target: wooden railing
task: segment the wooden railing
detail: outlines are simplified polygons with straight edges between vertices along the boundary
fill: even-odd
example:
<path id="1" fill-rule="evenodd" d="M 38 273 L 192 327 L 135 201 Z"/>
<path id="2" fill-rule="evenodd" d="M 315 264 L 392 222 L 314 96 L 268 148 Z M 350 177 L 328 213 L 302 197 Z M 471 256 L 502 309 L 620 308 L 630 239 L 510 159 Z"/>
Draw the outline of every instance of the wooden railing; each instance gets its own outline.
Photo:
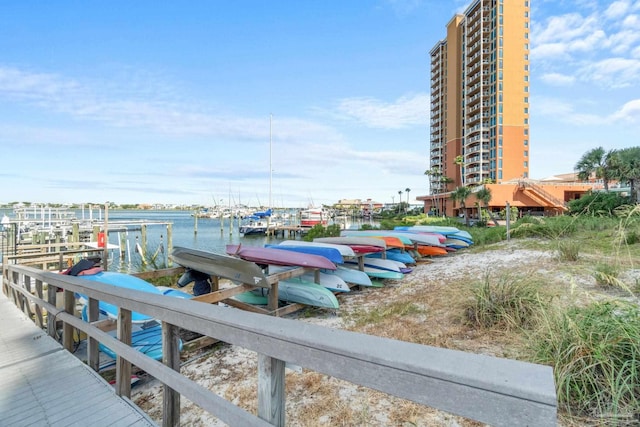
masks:
<path id="1" fill-rule="evenodd" d="M 88 335 L 88 366 L 98 370 L 98 341 L 117 353 L 116 366 L 116 394 L 129 397 L 131 363 L 164 383 L 163 426 L 179 425 L 181 396 L 187 398 L 229 425 L 257 426 L 285 424 L 285 361 L 290 363 L 435 408 L 497 426 L 556 426 L 556 395 L 551 367 L 398 341 L 341 330 L 194 301 L 155 295 L 18 265 L 6 265 L 3 274 L 3 289 L 24 312 L 53 336 L 58 323 L 62 322 L 62 344 L 67 350 L 72 350 L 74 328 Z M 251 414 L 180 374 L 179 369 L 179 327 L 254 351 L 258 354 L 258 416 Z M 161 321 L 163 329 L 163 364 L 131 348 L 131 312 L 145 313 Z M 116 324 L 118 340 L 102 330 L 104 321 L 98 322 L 98 300 L 119 306 Z M 75 292 L 87 295 L 89 323 L 74 316 Z M 55 300 L 57 289 L 63 289 L 64 309 L 56 309 Z"/>

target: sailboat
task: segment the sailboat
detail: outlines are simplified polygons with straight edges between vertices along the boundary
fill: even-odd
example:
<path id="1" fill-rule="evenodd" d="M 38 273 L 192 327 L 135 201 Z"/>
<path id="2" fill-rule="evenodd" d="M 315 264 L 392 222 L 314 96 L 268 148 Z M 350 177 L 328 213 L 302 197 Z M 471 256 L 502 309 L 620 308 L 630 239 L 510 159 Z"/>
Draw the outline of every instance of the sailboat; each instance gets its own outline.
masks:
<path id="1" fill-rule="evenodd" d="M 271 216 L 272 212 L 271 208 L 272 200 L 272 126 L 272 115 L 270 115 L 270 126 L 269 149 L 269 206 L 265 211 L 255 212 L 247 217 L 245 219 L 239 228 L 239 232 L 244 235 L 265 235 L 271 226 Z"/>

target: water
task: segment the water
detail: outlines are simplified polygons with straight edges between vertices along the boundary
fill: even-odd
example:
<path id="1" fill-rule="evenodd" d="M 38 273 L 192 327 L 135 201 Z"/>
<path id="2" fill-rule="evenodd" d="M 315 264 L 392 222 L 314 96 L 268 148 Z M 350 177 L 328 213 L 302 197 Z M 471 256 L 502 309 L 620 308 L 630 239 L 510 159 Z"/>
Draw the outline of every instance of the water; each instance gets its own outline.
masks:
<path id="1" fill-rule="evenodd" d="M 109 232 L 108 243 L 120 247 L 121 238 L 125 241 L 124 250 L 116 249 L 109 250 L 109 271 L 135 272 L 172 266 L 167 249 L 167 223 L 172 223 L 172 243 L 173 247 L 179 246 L 224 254 L 226 245 L 240 243 L 244 245 L 260 246 L 279 242 L 290 238 L 288 234 L 279 237 L 255 235 L 243 236 L 238 232 L 238 220 L 221 219 L 197 218 L 197 233 L 195 233 L 195 219 L 191 211 L 158 210 L 109 210 L 109 223 L 132 221 L 138 222 L 143 221 L 148 222 L 147 229 L 147 243 L 146 248 L 141 248 L 142 238 L 141 231 L 132 229 L 126 232 L 117 232 L 113 230 Z M 0 217 L 6 213 L 9 217 L 15 218 L 11 209 L 0 209 Z M 91 214 L 93 219 L 104 219 L 104 213 L 98 213 L 95 209 Z M 77 218 L 83 218 L 83 212 L 76 211 Z M 84 218 L 89 218 L 89 213 L 85 210 Z M 144 256 L 136 249 L 140 248 L 145 252 Z M 343 224 L 344 229 L 350 227 L 350 224 Z"/>

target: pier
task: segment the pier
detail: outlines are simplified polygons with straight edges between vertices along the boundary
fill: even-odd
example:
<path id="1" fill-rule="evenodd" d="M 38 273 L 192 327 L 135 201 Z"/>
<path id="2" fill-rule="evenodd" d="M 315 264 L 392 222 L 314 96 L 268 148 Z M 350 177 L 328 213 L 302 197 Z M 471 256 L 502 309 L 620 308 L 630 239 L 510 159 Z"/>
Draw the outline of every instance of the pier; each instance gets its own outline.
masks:
<path id="1" fill-rule="evenodd" d="M 289 363 L 422 404 L 496 426 L 556 426 L 556 397 L 552 367 L 410 343 L 329 328 L 274 316 L 254 313 L 209 303 L 204 298 L 198 301 L 167 297 L 114 286 L 16 264 L 6 264 L 3 271 L 3 292 L 11 298 L 15 308 L 3 297 L 2 313 L 22 311 L 24 322 L 36 322 L 28 327 L 47 331 L 32 335 L 22 327 L 0 328 L 0 341 L 22 356 L 5 361 L 0 368 L 9 372 L 20 366 L 36 377 L 44 377 L 36 386 L 40 396 L 50 397 L 51 402 L 36 402 L 32 411 L 57 411 L 66 424 L 102 425 L 90 417 L 115 404 L 92 401 L 92 406 L 82 400 L 91 398 L 90 393 L 79 393 L 77 399 L 65 397 L 47 359 L 24 360 L 34 342 L 47 339 L 55 345 L 44 350 L 44 354 L 72 356 L 60 349 L 73 350 L 73 337 L 80 331 L 87 336 L 87 369 L 98 370 L 98 343 L 102 343 L 117 353 L 114 394 L 126 402 L 131 394 L 130 379 L 133 364 L 164 383 L 162 425 L 172 426 L 180 423 L 180 401 L 183 396 L 228 424 L 252 426 L 285 426 L 285 364 Z M 256 352 L 258 357 L 257 382 L 257 417 L 180 374 L 179 330 L 190 331 Z M 163 343 L 163 364 L 130 347 L 132 312 L 149 314 L 162 323 Z M 8 415 L 20 418 L 13 406 L 21 397 L 23 406 L 33 399 L 16 392 L 12 384 L 4 382 L 0 387 L 3 396 L 0 417 Z M 119 307 L 117 319 L 98 321 L 98 301 L 104 301 Z M 88 323 L 77 317 L 74 304 L 76 292 L 88 297 Z M 218 290 L 214 301 L 225 301 L 228 290 Z M 110 325 L 118 331 L 119 340 L 104 331 Z M 55 301 L 58 294 L 63 296 L 63 308 L 56 308 Z M 57 397 L 62 409 L 50 409 Z M 238 286 L 248 289 L 257 283 L 245 283 Z M 140 415 L 140 424 L 149 421 Z M 263 286 L 278 286 L 276 281 Z M 62 347 L 54 340 L 59 335 Z M 234 278 L 234 272 L 224 273 Z M 75 376 L 71 370 L 65 374 Z"/>

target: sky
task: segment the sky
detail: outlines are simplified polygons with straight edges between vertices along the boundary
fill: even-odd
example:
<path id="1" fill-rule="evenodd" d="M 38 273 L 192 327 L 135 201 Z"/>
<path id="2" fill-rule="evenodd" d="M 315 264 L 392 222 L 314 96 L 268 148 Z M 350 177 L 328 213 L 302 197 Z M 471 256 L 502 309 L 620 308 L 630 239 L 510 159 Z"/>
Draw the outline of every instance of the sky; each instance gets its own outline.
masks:
<path id="1" fill-rule="evenodd" d="M 0 2 L 0 202 L 67 203 L 147 203 L 212 205 L 245 204 L 254 206 L 295 207 L 336 203 L 341 199 L 372 199 L 381 203 L 415 202 L 415 196 L 428 194 L 429 144 L 429 50 L 446 35 L 445 26 L 455 13 L 464 11 L 471 1 L 445 0 L 208 1 L 42 1 L 24 0 Z M 640 0 L 531 0 L 530 69 L 530 178 L 538 179 L 571 171 L 583 153 L 599 146 L 610 149 L 640 145 Z"/>

